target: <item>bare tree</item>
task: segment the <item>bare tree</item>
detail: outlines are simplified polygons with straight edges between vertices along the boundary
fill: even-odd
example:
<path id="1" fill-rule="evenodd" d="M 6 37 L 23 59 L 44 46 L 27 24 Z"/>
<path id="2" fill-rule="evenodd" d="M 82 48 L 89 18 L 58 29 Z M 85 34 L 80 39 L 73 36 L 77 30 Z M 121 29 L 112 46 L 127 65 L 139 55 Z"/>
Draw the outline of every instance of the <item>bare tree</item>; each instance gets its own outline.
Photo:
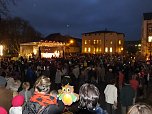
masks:
<path id="1" fill-rule="evenodd" d="M 11 3 L 15 4 L 15 0 L 0 0 L 0 17 L 2 15 L 7 16 L 8 12 L 9 12 L 8 5 Z"/>
<path id="2" fill-rule="evenodd" d="M 40 33 L 33 28 L 28 22 L 18 17 L 14 17 L 16 18 L 6 18 L 1 20 L 0 27 L 0 43 L 5 44 L 7 48 L 8 51 L 9 49 L 9 53 L 18 53 L 19 49 L 19 47 L 20 43 L 36 41 L 39 41 L 41 38 L 41 33 Z"/>

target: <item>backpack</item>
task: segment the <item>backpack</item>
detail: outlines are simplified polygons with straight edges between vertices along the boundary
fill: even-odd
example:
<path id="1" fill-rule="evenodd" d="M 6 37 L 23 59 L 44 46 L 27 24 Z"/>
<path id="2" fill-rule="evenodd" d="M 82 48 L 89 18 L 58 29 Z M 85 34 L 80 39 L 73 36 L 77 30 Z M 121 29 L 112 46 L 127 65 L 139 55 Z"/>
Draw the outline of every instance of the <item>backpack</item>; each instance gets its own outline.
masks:
<path id="1" fill-rule="evenodd" d="M 46 106 L 42 106 L 37 103 L 31 102 L 27 102 L 25 106 L 23 106 L 23 110 L 22 114 L 61 114 L 62 113 L 64 108 L 64 104 L 60 101 L 59 100 L 57 104 L 53 104 Z"/>
<path id="2" fill-rule="evenodd" d="M 45 107 L 46 106 L 41 106 L 37 103 L 28 102 L 24 105 L 26 106 L 23 106 L 23 109 L 22 114 L 47 114 L 47 113 L 49 110 L 49 106 Z"/>

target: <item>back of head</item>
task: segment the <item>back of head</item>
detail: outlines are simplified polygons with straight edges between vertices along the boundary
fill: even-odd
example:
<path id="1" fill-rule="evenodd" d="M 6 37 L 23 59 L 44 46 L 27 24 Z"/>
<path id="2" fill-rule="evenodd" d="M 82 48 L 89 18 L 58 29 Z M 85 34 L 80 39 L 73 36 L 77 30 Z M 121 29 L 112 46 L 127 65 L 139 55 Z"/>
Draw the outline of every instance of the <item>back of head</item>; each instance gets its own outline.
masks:
<path id="1" fill-rule="evenodd" d="M 50 84 L 51 86 L 50 78 L 49 78 L 45 76 L 40 76 L 42 77 L 39 77 L 35 83 L 35 87 L 36 91 L 40 92 L 49 93 L 50 91 Z"/>
<path id="2" fill-rule="evenodd" d="M 139 103 L 134 105 L 129 109 L 127 114 L 152 114 L 152 107 L 149 105 L 141 103 Z"/>
<path id="3" fill-rule="evenodd" d="M 30 83 L 28 82 L 23 82 L 22 87 L 24 90 L 28 90 L 30 87 Z"/>
<path id="4" fill-rule="evenodd" d="M 84 84 L 81 86 L 79 91 L 80 101 L 79 107 L 83 109 L 83 108 L 89 110 L 91 110 L 95 108 L 98 104 L 99 97 L 100 93 L 97 87 L 92 84 L 85 83 L 87 84 Z"/>

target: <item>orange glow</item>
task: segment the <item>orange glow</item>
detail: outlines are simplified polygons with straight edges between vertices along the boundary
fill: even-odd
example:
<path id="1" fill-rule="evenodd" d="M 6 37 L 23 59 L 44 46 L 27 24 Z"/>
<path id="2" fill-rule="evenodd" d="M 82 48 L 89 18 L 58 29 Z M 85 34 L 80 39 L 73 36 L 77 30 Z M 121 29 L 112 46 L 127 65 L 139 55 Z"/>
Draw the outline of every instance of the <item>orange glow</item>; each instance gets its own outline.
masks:
<path id="1" fill-rule="evenodd" d="M 75 42 L 72 40 L 70 40 L 70 44 L 73 44 Z"/>

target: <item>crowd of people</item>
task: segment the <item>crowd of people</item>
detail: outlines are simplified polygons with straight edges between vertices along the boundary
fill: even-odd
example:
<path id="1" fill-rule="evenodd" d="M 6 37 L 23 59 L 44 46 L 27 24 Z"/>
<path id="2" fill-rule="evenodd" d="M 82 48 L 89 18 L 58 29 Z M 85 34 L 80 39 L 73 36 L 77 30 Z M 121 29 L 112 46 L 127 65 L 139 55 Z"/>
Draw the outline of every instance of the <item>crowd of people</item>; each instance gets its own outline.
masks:
<path id="1" fill-rule="evenodd" d="M 152 109 L 150 105 L 142 103 L 138 103 L 138 99 L 144 99 L 148 98 L 150 85 L 151 84 L 152 68 L 151 63 L 147 63 L 146 61 L 141 61 L 123 56 L 115 55 L 78 55 L 76 56 L 72 56 L 65 58 L 39 59 L 32 58 L 28 59 L 28 60 L 22 57 L 17 61 L 6 59 L 1 60 L 0 67 L 0 114 L 60 114 L 65 113 L 82 114 L 84 113 L 95 114 L 152 114 Z M 75 91 L 79 96 L 79 100 L 67 107 L 58 97 L 58 90 L 62 88 L 66 84 L 72 85 Z M 104 102 L 101 101 L 101 98 L 104 98 Z"/>

